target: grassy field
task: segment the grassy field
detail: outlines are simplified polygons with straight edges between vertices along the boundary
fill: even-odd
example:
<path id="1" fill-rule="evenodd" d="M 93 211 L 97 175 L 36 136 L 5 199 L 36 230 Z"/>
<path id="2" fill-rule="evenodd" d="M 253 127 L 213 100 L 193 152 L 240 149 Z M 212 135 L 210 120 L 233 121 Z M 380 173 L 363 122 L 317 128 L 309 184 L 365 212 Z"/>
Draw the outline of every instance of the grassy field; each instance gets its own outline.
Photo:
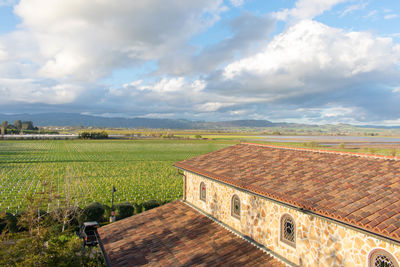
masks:
<path id="1" fill-rule="evenodd" d="M 0 211 L 6 211 L 14 213 L 23 209 L 26 204 L 26 197 L 33 193 L 39 196 L 44 192 L 49 192 L 58 197 L 46 207 L 50 210 L 62 204 L 66 197 L 79 201 L 80 206 L 84 206 L 91 202 L 96 201 L 107 205 L 111 205 L 111 189 L 114 184 L 116 188 L 115 203 L 128 201 L 140 203 L 152 199 L 164 201 L 174 200 L 182 196 L 182 179 L 173 166 L 174 162 L 220 149 L 238 142 L 233 140 L 181 140 L 155 139 L 148 140 L 36 140 L 0 141 Z M 261 142 L 278 145 L 347 151 L 370 154 L 393 155 L 393 151 L 399 157 L 400 150 L 389 147 L 379 147 L 321 146 L 314 142 L 304 143 L 283 143 Z"/>
<path id="2" fill-rule="evenodd" d="M 23 209 L 26 204 L 26 197 L 33 193 L 38 196 L 43 192 L 51 192 L 60 197 L 48 206 L 49 211 L 62 203 L 66 196 L 79 200 L 81 207 L 94 201 L 109 205 L 111 204 L 111 195 L 112 185 L 116 186 L 115 203 L 130 201 L 141 202 L 152 199 L 167 201 L 182 197 L 182 178 L 172 166 L 174 162 L 209 152 L 234 144 L 234 141 L 188 140 L 101 140 L 94 141 L 82 140 L 52 140 L 34 141 L 0 141 L 0 210 L 7 211 L 14 213 Z"/>

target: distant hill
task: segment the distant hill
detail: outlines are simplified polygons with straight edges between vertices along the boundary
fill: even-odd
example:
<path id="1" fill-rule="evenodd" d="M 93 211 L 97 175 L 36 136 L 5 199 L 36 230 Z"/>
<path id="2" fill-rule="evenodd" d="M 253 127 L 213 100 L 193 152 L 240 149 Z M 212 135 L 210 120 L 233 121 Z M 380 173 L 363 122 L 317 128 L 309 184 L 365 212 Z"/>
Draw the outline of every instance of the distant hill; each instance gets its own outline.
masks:
<path id="1" fill-rule="evenodd" d="M 84 115 L 75 113 L 43 113 L 41 114 L 13 114 L 15 115 L 0 114 L 0 122 L 6 120 L 10 123 L 12 123 L 16 120 L 29 121 L 33 121 L 35 125 L 42 126 L 70 126 L 101 127 L 124 128 L 142 128 L 165 129 L 211 129 L 234 128 L 246 128 L 287 127 L 318 127 L 318 125 L 312 125 L 278 122 L 273 122 L 266 120 L 236 120 L 215 122 L 199 121 L 193 121 L 182 119 L 164 119 L 142 118 L 112 118 L 88 115 Z M 374 128 L 381 128 L 388 129 L 400 128 L 400 126 L 384 127 L 370 125 L 360 126 L 357 127 Z M 356 126 L 347 125 L 343 124 L 338 127 L 354 127 Z"/>
<path id="2" fill-rule="evenodd" d="M 400 126 L 384 126 L 368 125 L 362 125 L 357 127 L 368 128 L 384 129 L 400 129 Z"/>
<path id="3" fill-rule="evenodd" d="M 97 116 L 77 114 L 75 113 L 44 113 L 40 114 L 18 114 L 10 115 L 0 114 L 0 121 L 8 120 L 11 123 L 19 119 L 24 121 L 26 120 L 33 121 L 35 125 L 42 126 L 87 126 L 97 127 L 134 128 L 140 127 L 147 128 L 159 128 L 182 129 L 190 128 L 193 122 L 185 120 L 171 119 L 160 119 L 138 118 L 110 118 Z"/>
<path id="4" fill-rule="evenodd" d="M 18 114 L 12 115 L 0 114 L 0 122 L 6 120 L 11 123 L 19 119 L 24 121 L 27 120 L 33 121 L 37 126 L 77 126 L 81 125 L 86 127 L 90 126 L 95 127 L 136 128 L 140 127 L 145 128 L 186 129 L 198 129 L 240 127 L 269 127 L 282 125 L 265 120 L 240 120 L 216 122 L 201 122 L 179 119 L 164 119 L 142 118 L 111 118 L 71 113 L 45 113 L 41 114 Z"/>

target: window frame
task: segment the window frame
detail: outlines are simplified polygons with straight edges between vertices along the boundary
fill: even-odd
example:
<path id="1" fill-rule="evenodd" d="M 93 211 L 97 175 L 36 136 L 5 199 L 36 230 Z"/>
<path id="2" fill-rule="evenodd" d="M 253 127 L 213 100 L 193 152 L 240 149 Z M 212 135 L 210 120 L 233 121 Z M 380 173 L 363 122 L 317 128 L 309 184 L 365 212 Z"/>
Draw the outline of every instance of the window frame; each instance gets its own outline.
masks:
<path id="1" fill-rule="evenodd" d="M 384 249 L 380 248 L 375 248 L 377 249 L 374 249 L 369 253 L 367 261 L 368 262 L 367 266 L 370 267 L 375 267 L 375 261 L 378 256 L 385 256 L 385 257 L 390 259 L 394 266 L 395 267 L 399 267 L 399 263 L 398 263 L 396 258 L 390 253 Z"/>
<path id="2" fill-rule="evenodd" d="M 200 183 L 199 192 L 199 199 L 202 201 L 206 202 L 207 196 L 207 188 L 204 182 L 202 182 Z M 204 187 L 205 189 L 205 195 L 203 199 L 202 195 L 202 191 L 203 193 L 202 188 Z"/>
<path id="3" fill-rule="evenodd" d="M 296 248 L 297 230 L 297 228 L 296 223 L 294 219 L 290 214 L 286 213 L 282 215 L 280 221 L 280 236 L 279 240 L 285 244 L 288 245 L 293 248 Z M 285 229 L 286 231 L 285 223 L 285 219 L 290 220 L 293 226 L 293 241 L 286 238 L 285 237 Z"/>
<path id="4" fill-rule="evenodd" d="M 237 219 L 240 219 L 241 217 L 241 201 L 238 195 L 234 194 L 231 199 L 231 216 Z M 239 203 L 239 212 L 238 215 L 235 211 L 235 200 L 237 199 Z"/>

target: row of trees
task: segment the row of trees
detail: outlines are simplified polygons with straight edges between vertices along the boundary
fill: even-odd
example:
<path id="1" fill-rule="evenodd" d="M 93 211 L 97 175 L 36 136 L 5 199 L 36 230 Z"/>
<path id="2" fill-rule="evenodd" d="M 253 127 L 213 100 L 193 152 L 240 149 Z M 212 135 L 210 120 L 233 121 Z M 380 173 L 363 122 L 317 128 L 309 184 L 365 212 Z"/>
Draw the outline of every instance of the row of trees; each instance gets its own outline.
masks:
<path id="1" fill-rule="evenodd" d="M 15 124 L 9 124 L 8 121 L 3 121 L 1 125 L 1 133 L 2 135 L 7 134 L 18 134 L 24 131 L 36 131 L 39 129 L 38 128 L 34 126 L 32 121 L 26 121 L 22 122 L 21 120 L 17 120 L 13 123 Z"/>
<path id="2" fill-rule="evenodd" d="M 84 131 L 86 132 L 80 132 L 79 134 L 79 138 L 82 139 L 107 139 L 108 137 L 108 136 L 107 132 L 103 131 L 99 132 L 88 132 Z"/>

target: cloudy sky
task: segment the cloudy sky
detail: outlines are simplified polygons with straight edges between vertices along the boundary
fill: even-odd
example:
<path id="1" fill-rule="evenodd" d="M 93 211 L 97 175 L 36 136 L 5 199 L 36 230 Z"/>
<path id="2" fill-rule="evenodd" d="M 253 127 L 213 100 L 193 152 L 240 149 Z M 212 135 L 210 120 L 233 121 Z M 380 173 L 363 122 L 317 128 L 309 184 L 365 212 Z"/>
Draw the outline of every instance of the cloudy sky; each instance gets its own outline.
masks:
<path id="1" fill-rule="evenodd" d="M 0 0 L 0 113 L 72 112 L 105 116 L 164 118 L 181 118 L 197 120 L 265 119 L 275 121 L 314 123 L 338 123 L 400 125 L 400 0 L 394 0 L 189 0 L 149 0 L 143 1 L 121 0 Z"/>

